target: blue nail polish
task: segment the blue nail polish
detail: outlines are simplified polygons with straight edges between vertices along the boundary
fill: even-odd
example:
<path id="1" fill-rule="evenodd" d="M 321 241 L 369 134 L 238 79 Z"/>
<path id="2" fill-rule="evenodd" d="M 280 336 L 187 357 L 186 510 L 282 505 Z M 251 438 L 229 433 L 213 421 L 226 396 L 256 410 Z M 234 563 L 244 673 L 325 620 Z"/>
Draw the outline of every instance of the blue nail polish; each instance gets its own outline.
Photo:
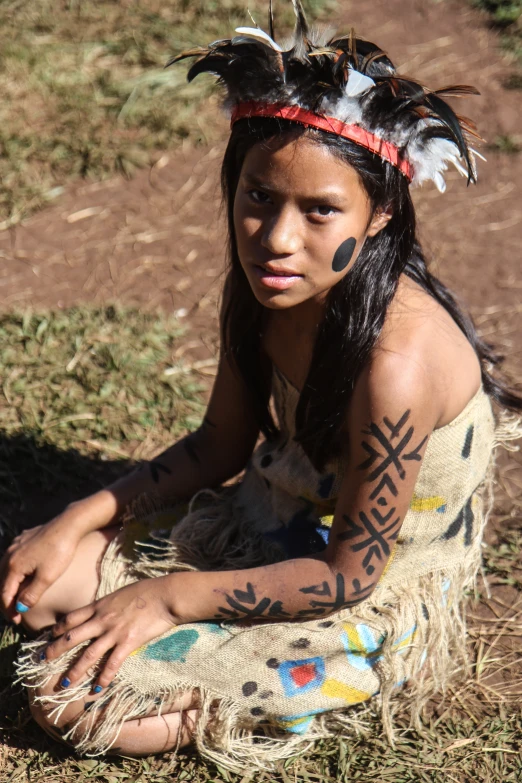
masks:
<path id="1" fill-rule="evenodd" d="M 71 682 L 69 678 L 65 677 L 60 682 L 61 687 L 66 688 L 70 686 Z"/>
<path id="2" fill-rule="evenodd" d="M 101 692 L 103 689 L 103 687 L 99 685 L 96 685 L 93 689 L 93 693 L 97 694 Z"/>
<path id="3" fill-rule="evenodd" d="M 46 659 L 46 652 L 44 651 L 43 650 L 40 654 L 40 661 L 45 661 Z"/>
<path id="4" fill-rule="evenodd" d="M 23 603 L 19 601 L 18 601 L 15 608 L 18 613 L 25 613 L 30 610 L 28 609 L 31 608 L 27 606 Z"/>

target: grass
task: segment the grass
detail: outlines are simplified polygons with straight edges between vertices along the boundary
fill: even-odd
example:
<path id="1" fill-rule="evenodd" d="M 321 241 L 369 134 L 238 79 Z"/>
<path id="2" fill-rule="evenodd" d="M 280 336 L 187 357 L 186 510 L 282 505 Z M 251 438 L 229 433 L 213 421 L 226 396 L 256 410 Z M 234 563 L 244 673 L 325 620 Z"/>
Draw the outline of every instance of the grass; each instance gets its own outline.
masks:
<path id="1" fill-rule="evenodd" d="M 0 316 L 0 358 L 3 368 L 3 396 L 0 400 L 0 455 L 2 524 L 11 534 L 27 520 L 36 523 L 34 508 L 41 513 L 42 501 L 76 493 L 88 477 L 106 470 L 120 473 L 138 459 L 148 458 L 201 420 L 206 384 L 193 368 L 176 360 L 176 348 L 183 340 L 182 330 L 173 318 L 114 307 L 82 308 L 57 312 L 5 314 Z M 398 734 L 395 749 L 384 742 L 378 717 L 370 713 L 368 735 L 321 742 L 304 758 L 290 760 L 273 773 L 236 776 L 189 753 L 137 759 L 81 759 L 49 738 L 32 722 L 21 687 L 12 685 L 12 664 L 20 637 L 11 627 L 0 631 L 0 782 L 7 783 L 65 783 L 90 780 L 102 783 L 157 783 L 166 779 L 198 783 L 254 781 L 348 783 L 355 781 L 402 783 L 508 783 L 522 780 L 522 711 L 512 692 L 521 686 L 517 679 L 517 654 L 496 646 L 496 634 L 501 628 L 507 639 L 522 635 L 521 611 L 511 599 L 495 602 L 495 593 L 490 601 L 483 595 L 472 603 L 471 614 L 480 613 L 481 620 L 470 624 L 470 648 L 477 665 L 472 678 L 449 693 L 444 703 L 432 705 L 419 732 L 409 729 L 402 707 L 397 716 Z M 517 596 L 521 586 L 520 557 L 520 520 L 512 515 L 513 504 L 507 496 L 497 504 L 496 515 L 502 533 L 486 549 L 486 566 L 492 583 Z M 513 666 L 509 686 L 512 701 L 500 699 L 502 688 L 492 682 L 505 665 Z M 505 483 L 512 481 L 513 471 L 506 471 Z M 36 507 L 30 505 L 33 494 L 40 498 Z M 515 484 L 506 484 L 508 494 L 516 491 Z M 485 619 L 485 606 L 495 611 Z"/>
<path id="2" fill-rule="evenodd" d="M 250 24 L 244 0 L 149 0 L 145 2 L 102 0 L 4 0 L 0 7 L 0 228 L 10 226 L 61 193 L 66 181 L 77 176 L 100 179 L 120 172 L 129 177 L 136 168 L 154 160 L 162 150 L 186 138 L 195 144 L 209 142 L 224 128 L 211 76 L 199 77 L 194 85 L 186 85 L 186 66 L 182 64 L 162 70 L 170 55 L 230 35 L 238 24 Z M 260 23 L 265 23 L 266 3 L 257 0 L 247 6 Z M 286 27 L 291 21 L 290 4 L 283 4 L 277 25 Z M 308 6 L 314 18 L 330 0 L 308 0 Z"/>

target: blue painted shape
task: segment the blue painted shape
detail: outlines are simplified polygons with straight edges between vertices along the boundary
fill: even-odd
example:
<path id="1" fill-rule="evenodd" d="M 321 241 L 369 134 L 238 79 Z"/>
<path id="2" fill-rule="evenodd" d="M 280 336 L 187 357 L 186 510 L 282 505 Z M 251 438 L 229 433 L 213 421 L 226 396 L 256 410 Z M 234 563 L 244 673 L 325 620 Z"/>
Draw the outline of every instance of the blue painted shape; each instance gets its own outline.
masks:
<path id="1" fill-rule="evenodd" d="M 369 627 L 363 624 L 356 624 L 355 629 L 356 635 L 358 640 L 358 644 L 353 643 L 345 630 L 341 634 L 341 640 L 345 649 L 349 663 L 355 668 L 359 670 L 365 670 L 372 669 L 379 662 L 382 657 L 382 645 L 384 641 L 384 637 L 375 640 L 374 635 Z"/>
<path id="2" fill-rule="evenodd" d="M 143 652 L 144 657 L 148 659 L 167 662 L 172 661 L 179 661 L 185 663 L 187 654 L 199 637 L 199 632 L 193 629 L 184 629 L 175 632 L 169 636 L 152 643 L 147 646 Z"/>
<path id="3" fill-rule="evenodd" d="M 325 476 L 320 480 L 318 490 L 319 497 L 324 498 L 328 498 L 332 490 L 336 477 L 335 473 L 330 473 Z"/>
<path id="4" fill-rule="evenodd" d="M 303 714 L 287 716 L 279 716 L 277 719 L 278 723 L 288 732 L 299 734 L 304 734 L 310 726 L 315 715 L 329 711 L 328 708 L 314 710 Z"/>
<path id="5" fill-rule="evenodd" d="M 320 657 L 314 657 L 306 659 L 285 661 L 280 664 L 278 668 L 278 673 L 282 683 L 285 694 L 290 697 L 303 694 L 320 687 L 324 681 L 325 677 L 325 666 L 324 659 Z M 292 670 L 296 670 L 305 666 L 315 666 L 315 673 L 314 677 L 304 684 L 300 685 L 294 681 L 291 674 Z"/>
<path id="6" fill-rule="evenodd" d="M 443 504 L 436 509 L 437 513 L 444 513 L 446 510 L 446 504 Z"/>

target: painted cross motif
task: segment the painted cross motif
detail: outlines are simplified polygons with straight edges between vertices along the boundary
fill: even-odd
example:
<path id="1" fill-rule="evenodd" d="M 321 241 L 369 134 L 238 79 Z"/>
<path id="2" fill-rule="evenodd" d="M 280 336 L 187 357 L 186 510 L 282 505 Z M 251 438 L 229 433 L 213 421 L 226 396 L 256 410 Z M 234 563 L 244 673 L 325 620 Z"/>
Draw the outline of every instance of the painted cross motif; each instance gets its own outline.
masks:
<path id="1" fill-rule="evenodd" d="M 352 543 L 350 548 L 354 552 L 365 553 L 361 564 L 369 577 L 375 572 L 375 561 L 382 561 L 390 556 L 393 543 L 399 535 L 401 520 L 393 503 L 399 492 L 399 482 L 405 479 L 406 475 L 405 463 L 412 461 L 421 461 L 421 450 L 427 439 L 427 435 L 414 447 L 414 427 L 408 424 L 411 412 L 408 408 L 395 424 L 385 415 L 382 427 L 373 422 L 362 433 L 369 438 L 362 440 L 361 445 L 368 455 L 367 459 L 357 466 L 359 470 L 371 470 L 365 481 L 376 484 L 368 498 L 374 503 L 368 513 L 358 512 L 357 521 L 344 514 L 343 518 L 349 528 L 338 535 L 339 540 L 348 541 L 364 536 L 362 540 Z"/>

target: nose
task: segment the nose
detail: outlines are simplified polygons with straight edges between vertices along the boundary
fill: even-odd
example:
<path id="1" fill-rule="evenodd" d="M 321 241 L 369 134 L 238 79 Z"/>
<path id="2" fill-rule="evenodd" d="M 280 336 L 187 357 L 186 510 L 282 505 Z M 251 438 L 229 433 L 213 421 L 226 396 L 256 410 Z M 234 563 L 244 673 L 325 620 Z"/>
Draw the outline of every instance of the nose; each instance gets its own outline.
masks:
<path id="1" fill-rule="evenodd" d="M 261 245 L 274 255 L 293 255 L 301 249 L 302 242 L 299 227 L 299 221 L 293 210 L 283 208 L 269 218 L 263 228 L 261 240 Z"/>

